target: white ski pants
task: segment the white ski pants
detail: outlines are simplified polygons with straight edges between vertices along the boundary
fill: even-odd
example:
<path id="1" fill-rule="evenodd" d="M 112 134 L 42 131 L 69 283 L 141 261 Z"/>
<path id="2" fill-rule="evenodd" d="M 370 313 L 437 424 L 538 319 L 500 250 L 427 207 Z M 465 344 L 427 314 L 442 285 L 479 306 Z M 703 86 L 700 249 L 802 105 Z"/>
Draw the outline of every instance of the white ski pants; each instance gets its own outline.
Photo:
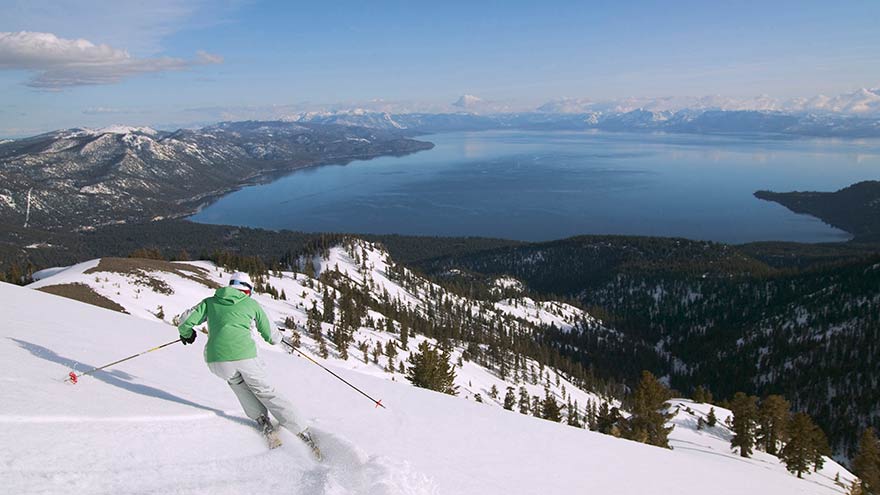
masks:
<path id="1" fill-rule="evenodd" d="M 211 372 L 222 379 L 226 380 L 240 402 L 247 416 L 254 420 L 270 412 L 276 418 L 280 425 L 295 433 L 302 431 L 306 425 L 299 424 L 297 420 L 299 416 L 290 402 L 278 395 L 269 381 L 262 361 L 256 358 L 242 360 L 213 362 L 207 363 Z"/>

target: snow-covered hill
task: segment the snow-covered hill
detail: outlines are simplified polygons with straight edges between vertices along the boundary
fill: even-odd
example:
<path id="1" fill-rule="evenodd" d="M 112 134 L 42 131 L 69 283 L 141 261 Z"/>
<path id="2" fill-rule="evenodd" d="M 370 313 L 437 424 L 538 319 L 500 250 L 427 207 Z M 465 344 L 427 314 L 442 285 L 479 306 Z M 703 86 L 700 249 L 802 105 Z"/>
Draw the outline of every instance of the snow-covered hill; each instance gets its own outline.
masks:
<path id="1" fill-rule="evenodd" d="M 304 329 L 307 309 L 341 284 L 363 284 L 372 292 L 422 311 L 435 311 L 432 301 L 458 297 L 396 266 L 378 246 L 355 240 L 312 259 L 318 280 L 292 273 L 276 273 L 266 281 L 288 300 L 255 295 L 277 325 L 292 317 L 301 333 L 303 349 L 351 382 L 383 401 L 388 410 L 379 409 L 310 362 L 262 343 L 259 350 L 279 388 L 312 424 L 327 458 L 320 465 L 288 434 L 284 448 L 269 453 L 224 383 L 209 373 L 201 359 L 202 335 L 193 347 L 173 346 L 122 364 L 73 385 L 62 383 L 68 372 L 100 365 L 176 338 L 172 317 L 212 293 L 212 285 L 225 282 L 229 274 L 208 262 L 175 263 L 141 260 L 103 259 L 49 272 L 30 288 L 86 296 L 98 304 L 118 304 L 129 316 L 24 288 L 0 284 L 5 311 L 0 351 L 5 370 L 0 386 L 0 482 L 11 493 L 261 493 L 498 494 L 560 493 L 566 491 L 597 493 L 752 494 L 840 494 L 852 475 L 830 460 L 821 471 L 799 481 L 774 457 L 761 453 L 744 460 L 729 449 L 730 432 L 723 426 L 697 430 L 698 416 L 708 414 L 709 405 L 675 399 L 671 450 L 648 446 L 502 409 L 499 402 L 506 386 L 526 387 L 531 395 L 543 395 L 545 386 L 558 397 L 585 402 L 603 400 L 544 367 L 536 384 L 527 376 L 501 378 L 498 367 L 466 359 L 458 370 L 459 398 L 412 387 L 398 371 L 387 371 L 387 355 L 365 364 L 357 342 L 382 345 L 391 340 L 400 349 L 397 364 L 425 337 L 413 334 L 403 347 L 400 333 L 382 323 L 357 329 L 349 360 L 341 360 L 334 348 L 324 361 L 317 356 L 317 345 Z M 536 319 L 564 327 L 582 315 L 576 307 L 521 298 L 469 304 L 473 311 L 496 315 L 510 331 L 527 331 Z M 386 319 L 372 308 L 364 321 Z M 730 412 L 715 406 L 720 426 Z M 497 401 L 488 396 L 492 384 L 502 392 Z M 502 280 L 499 286 L 516 287 L 515 280 Z M 453 360 L 467 350 L 454 346 Z M 480 394 L 484 404 L 469 400 Z M 595 321 L 597 331 L 609 331 Z"/>
<path id="2" fill-rule="evenodd" d="M 308 311 L 313 305 L 322 309 L 323 295 L 326 290 L 338 301 L 340 284 L 350 283 L 360 287 L 366 287 L 376 300 L 385 299 L 424 313 L 436 310 L 435 302 L 439 300 L 467 306 L 474 314 L 504 322 L 511 331 L 529 331 L 534 324 L 553 324 L 564 331 L 579 320 L 592 321 L 598 331 L 611 331 L 580 310 L 564 303 L 535 301 L 527 297 L 504 299 L 493 303 L 467 300 L 423 279 L 394 263 L 383 249 L 370 243 L 356 241 L 351 244 L 330 248 L 326 257 L 318 255 L 300 264 L 312 263 L 316 278 L 310 278 L 302 273 L 283 272 L 270 274 L 265 283 L 286 296 L 286 300 L 273 298 L 267 294 L 254 294 L 276 326 L 282 327 L 291 319 L 295 322 L 305 349 L 317 354 L 320 345 L 307 333 Z M 88 297 L 90 293 L 114 303 L 132 315 L 153 321 L 173 322 L 174 318 L 213 293 L 215 287 L 228 283 L 230 272 L 204 261 L 181 263 L 109 258 L 85 262 L 66 269 L 53 269 L 34 274 L 39 280 L 28 287 Z M 562 375 L 528 359 L 522 365 L 524 373 L 541 375 L 537 380 L 516 380 L 512 377 L 503 378 L 487 367 L 466 359 L 465 346 L 454 346 L 451 358 L 462 365 L 456 381 L 461 397 L 473 399 L 479 394 L 481 400 L 500 407 L 507 387 L 525 388 L 531 396 L 544 397 L 545 386 L 561 402 L 576 401 L 581 409 L 591 401 L 597 404 L 608 399 L 580 390 Z M 393 321 L 393 332 L 387 332 L 387 316 L 371 308 L 367 314 L 367 324 L 358 328 L 348 349 L 350 358 L 344 361 L 331 343 L 328 360 L 339 366 L 396 381 L 406 381 L 398 368 L 426 337 L 412 334 L 405 346 L 401 343 L 401 322 Z M 392 359 L 384 350 L 390 340 L 396 344 L 397 354 Z M 322 322 L 323 335 L 330 335 L 334 325 Z M 405 287 L 392 277 L 409 277 Z M 362 343 L 367 345 L 369 362 L 365 362 Z M 493 384 L 498 392 L 497 398 L 490 397 Z M 381 353 L 377 360 L 372 357 L 377 347 Z"/>
<path id="3" fill-rule="evenodd" d="M 314 365 L 279 350 L 262 347 L 261 353 L 281 392 L 293 399 L 304 417 L 311 421 L 327 457 L 320 465 L 288 434 L 283 448 L 269 453 L 224 383 L 211 375 L 201 361 L 200 347 L 171 346 L 72 385 L 61 382 L 69 370 L 95 366 L 150 347 L 176 336 L 170 326 L 1 283 L 0 296 L 12 312 L 6 315 L 0 341 L 0 357 L 6 365 L 0 389 L 4 398 L 0 412 L 0 482 L 9 493 L 244 493 L 515 494 L 578 492 L 602 493 L 749 494 L 841 494 L 832 479 L 839 469 L 844 480 L 849 476 L 832 462 L 820 473 L 799 481 L 771 458 L 739 459 L 726 448 L 725 431 L 692 431 L 690 418 L 679 414 L 671 451 L 573 428 L 385 380 L 333 366 L 336 372 L 384 400 L 388 410 L 377 409 Z"/>
<path id="4" fill-rule="evenodd" d="M 396 132 L 347 126 L 281 122 L 225 122 L 198 130 L 157 131 L 150 128 L 118 125 L 100 129 L 74 129 L 62 130 L 0 144 L 0 220 L 12 224 L 24 223 L 28 210 L 30 226 L 57 230 L 92 227 L 122 222 L 144 222 L 163 217 L 178 217 L 190 215 L 211 199 L 247 184 L 307 166 L 330 163 L 346 163 L 355 159 L 367 159 L 386 154 L 399 155 L 431 148 L 432 144 L 403 138 Z"/>

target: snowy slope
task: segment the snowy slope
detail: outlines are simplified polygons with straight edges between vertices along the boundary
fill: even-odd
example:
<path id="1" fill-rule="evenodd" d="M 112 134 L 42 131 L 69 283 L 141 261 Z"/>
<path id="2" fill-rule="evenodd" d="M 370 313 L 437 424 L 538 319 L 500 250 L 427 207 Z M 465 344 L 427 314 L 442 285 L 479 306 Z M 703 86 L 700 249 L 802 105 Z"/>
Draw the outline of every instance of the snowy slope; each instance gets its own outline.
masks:
<path id="1" fill-rule="evenodd" d="M 837 469 L 832 463 L 823 472 L 799 481 L 770 458 L 739 459 L 726 448 L 722 431 L 692 431 L 688 413 L 679 413 L 671 452 L 490 407 L 333 366 L 343 376 L 383 400 L 389 409 L 377 409 L 314 365 L 272 347 L 260 350 L 280 391 L 297 403 L 302 417 L 312 421 L 327 458 L 318 465 L 290 435 L 281 449 L 269 452 L 240 411 L 231 391 L 207 371 L 199 356 L 204 337 L 191 347 L 175 346 L 142 357 L 71 385 L 61 382 L 68 371 L 105 363 L 176 337 L 171 326 L 0 283 L 5 312 L 0 351 L 5 370 L 0 385 L 0 482 L 7 493 L 326 493 L 417 494 L 421 493 L 480 494 L 582 493 L 767 494 L 842 494 L 832 481 Z M 692 410 L 702 412 L 703 406 L 688 403 Z"/>
<path id="2" fill-rule="evenodd" d="M 144 269 L 138 274 L 101 271 L 100 260 L 91 260 L 63 270 L 53 269 L 35 274 L 38 281 L 28 287 L 35 288 L 74 283 L 85 284 L 101 295 L 119 304 L 130 314 L 155 321 L 161 309 L 167 323 L 202 299 L 213 294 L 213 288 L 190 278 L 166 271 Z M 315 256 L 311 261 L 315 267 L 317 277 L 326 272 L 334 271 L 344 275 L 343 279 L 359 286 L 366 284 L 377 299 L 388 293 L 390 299 L 425 312 L 429 304 L 440 297 L 459 303 L 470 302 L 395 265 L 386 252 L 378 246 L 358 240 L 352 244 L 331 248 L 326 258 Z M 484 402 L 500 407 L 507 387 L 525 387 L 530 396 L 544 397 L 545 387 L 563 403 L 569 399 L 583 409 L 589 400 L 597 404 L 605 399 L 596 394 L 580 390 L 563 376 L 528 359 L 527 366 L 542 376 L 534 383 L 503 379 L 496 373 L 470 361 L 463 360 L 456 382 L 463 398 L 474 398 L 477 393 Z M 297 322 L 305 349 L 315 355 L 318 347 L 305 330 L 308 310 L 314 302 L 320 309 L 325 286 L 332 292 L 334 288 L 315 279 L 309 279 L 301 273 L 281 272 L 279 276 L 271 275 L 267 283 L 287 296 L 287 300 L 276 300 L 266 294 L 255 294 L 254 298 L 262 305 L 276 326 L 281 326 L 288 317 Z M 577 318 L 596 321 L 575 307 L 557 302 L 542 302 L 524 297 L 483 304 L 477 301 L 471 303 L 473 313 L 496 314 L 510 319 L 509 327 L 513 331 L 524 331 L 528 324 L 551 323 L 562 329 L 569 328 Z M 381 356 L 378 363 L 365 363 L 358 342 L 367 343 L 371 351 L 378 345 L 384 348 L 389 339 L 399 345 L 399 335 L 386 332 L 381 324 L 378 328 L 363 326 L 355 332 L 349 360 L 341 361 L 331 345 L 330 361 L 339 366 L 396 381 L 406 381 L 398 368 L 425 338 L 420 336 L 410 338 L 406 349 L 400 349 L 393 362 L 395 371 L 388 371 L 388 358 Z M 225 285 L 231 274 L 207 261 L 179 263 L 201 269 L 205 278 L 218 285 Z M 404 270 L 414 281 L 405 288 L 390 274 L 396 270 Z M 173 289 L 168 293 L 152 289 L 146 280 L 158 280 Z M 370 310 L 369 315 L 374 321 L 384 321 L 386 315 Z M 465 349 L 459 346 L 452 351 L 453 360 L 458 361 Z M 495 401 L 488 396 L 493 384 L 499 392 Z M 324 323 L 324 334 L 330 333 L 332 325 Z"/>

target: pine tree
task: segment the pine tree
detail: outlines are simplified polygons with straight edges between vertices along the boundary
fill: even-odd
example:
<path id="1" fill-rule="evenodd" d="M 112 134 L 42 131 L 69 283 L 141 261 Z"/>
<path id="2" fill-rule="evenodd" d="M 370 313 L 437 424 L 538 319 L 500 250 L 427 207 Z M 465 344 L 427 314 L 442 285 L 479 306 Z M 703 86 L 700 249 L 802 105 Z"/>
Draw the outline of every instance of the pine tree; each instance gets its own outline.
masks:
<path id="1" fill-rule="evenodd" d="M 509 386 L 508 385 L 503 404 L 504 409 L 509 410 L 513 410 L 514 405 L 516 405 L 516 396 L 513 387 Z"/>
<path id="2" fill-rule="evenodd" d="M 853 472 L 861 479 L 862 487 L 865 491 L 873 494 L 880 493 L 880 443 L 873 428 L 867 428 L 860 437 L 857 453 L 852 462 Z"/>
<path id="3" fill-rule="evenodd" d="M 369 345 L 365 342 L 361 342 L 358 347 L 358 349 L 362 352 L 364 364 L 369 364 L 370 362 Z"/>
<path id="4" fill-rule="evenodd" d="M 595 430 L 596 426 L 597 408 L 595 402 L 592 400 L 588 400 L 586 417 L 587 427 L 591 430 Z"/>
<path id="5" fill-rule="evenodd" d="M 790 413 L 790 404 L 781 395 L 770 395 L 762 401 L 758 412 L 758 416 L 756 438 L 756 443 L 766 452 L 772 455 L 777 455 L 779 445 L 784 439 L 786 435 L 785 431 Z"/>
<path id="6" fill-rule="evenodd" d="M 413 385 L 453 395 L 457 394 L 457 388 L 454 384 L 455 376 L 454 366 L 449 361 L 449 354 L 438 350 L 429 345 L 428 341 L 423 341 L 418 348 L 418 352 L 410 355 L 408 360 L 409 366 L 406 370 L 406 377 Z"/>
<path id="7" fill-rule="evenodd" d="M 538 395 L 534 395 L 531 400 L 532 404 L 531 409 L 531 414 L 536 417 L 540 417 L 543 418 L 543 414 L 541 408 L 541 400 Z"/>
<path id="8" fill-rule="evenodd" d="M 386 341 L 385 349 L 385 353 L 389 358 L 393 358 L 397 356 L 398 351 L 392 340 L 387 340 L 389 341 Z"/>
<path id="9" fill-rule="evenodd" d="M 596 416 L 595 427 L 595 431 L 620 438 L 622 430 L 621 425 L 623 419 L 618 408 L 614 407 L 609 408 L 609 404 L 607 402 L 603 402 L 600 406 Z"/>
<path id="10" fill-rule="evenodd" d="M 781 453 L 781 458 L 785 463 L 788 470 L 801 478 L 803 473 L 808 471 L 815 457 L 815 451 L 816 447 L 815 438 L 815 426 L 810 418 L 807 414 L 798 412 L 794 414 L 789 424 L 789 435 L 788 440 Z"/>
<path id="11" fill-rule="evenodd" d="M 580 415 L 578 405 L 576 400 L 573 404 L 569 402 L 566 407 L 567 415 L 566 421 L 569 426 L 577 427 L 579 428 L 583 426 L 580 420 Z"/>
<path id="12" fill-rule="evenodd" d="M 406 325 L 401 324 L 400 335 L 400 339 L 401 347 L 405 350 L 408 346 L 409 331 Z"/>
<path id="13" fill-rule="evenodd" d="M 632 414 L 627 422 L 624 434 L 625 438 L 661 447 L 668 448 L 668 436 L 674 427 L 667 427 L 666 423 L 672 418 L 673 414 L 666 411 L 666 403 L 672 395 L 669 389 L 658 380 L 654 375 L 647 371 L 643 371 L 641 380 L 633 396 Z"/>
<path id="14" fill-rule="evenodd" d="M 307 330 L 311 338 L 316 341 L 323 341 L 323 335 L 320 316 L 314 303 L 307 313 Z"/>
<path id="15" fill-rule="evenodd" d="M 530 398 L 527 389 L 524 387 L 520 387 L 519 392 L 519 400 L 518 402 L 519 412 L 526 415 L 530 413 Z"/>
<path id="16" fill-rule="evenodd" d="M 373 364 L 378 364 L 379 360 L 379 358 L 382 354 L 382 348 L 381 344 L 378 343 L 377 342 L 372 351 L 372 360 Z"/>
<path id="17" fill-rule="evenodd" d="M 545 391 L 545 397 L 541 403 L 541 417 L 544 419 L 556 422 L 560 422 L 562 418 L 560 408 L 554 397 L 547 391 Z"/>
<path id="18" fill-rule="evenodd" d="M 322 300 L 323 314 L 323 321 L 331 324 L 335 322 L 335 301 L 329 290 L 325 287 L 323 294 Z"/>
<path id="19" fill-rule="evenodd" d="M 710 427 L 714 427 L 717 423 L 717 419 L 714 407 L 711 407 L 707 416 L 706 421 L 706 425 Z"/>
<path id="20" fill-rule="evenodd" d="M 811 461 L 813 465 L 813 469 L 816 473 L 824 467 L 825 458 L 832 455 L 831 449 L 826 435 L 820 427 L 814 423 L 812 434 L 813 448 Z"/>
<path id="21" fill-rule="evenodd" d="M 752 453 L 755 440 L 755 428 L 757 417 L 757 398 L 753 396 L 748 396 L 741 392 L 737 392 L 730 404 L 730 408 L 733 414 L 732 423 L 731 427 L 733 431 L 734 435 L 731 441 L 731 448 L 739 448 L 741 457 L 749 457 Z"/>

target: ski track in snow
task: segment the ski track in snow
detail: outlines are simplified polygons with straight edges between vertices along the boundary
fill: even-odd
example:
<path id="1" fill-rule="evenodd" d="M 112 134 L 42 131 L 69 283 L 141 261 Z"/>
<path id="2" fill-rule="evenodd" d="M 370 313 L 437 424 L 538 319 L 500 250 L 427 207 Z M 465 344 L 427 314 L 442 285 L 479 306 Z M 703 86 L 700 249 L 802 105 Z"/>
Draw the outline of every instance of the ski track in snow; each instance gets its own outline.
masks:
<path id="1" fill-rule="evenodd" d="M 312 427 L 311 431 L 316 439 L 324 457 L 323 461 L 303 474 L 297 493 L 324 495 L 340 495 L 352 493 L 366 493 L 380 495 L 395 495 L 399 494 L 428 495 L 438 493 L 435 483 L 430 478 L 416 472 L 405 462 L 396 462 L 389 458 L 377 455 L 368 456 L 353 444 L 331 434 Z"/>
<path id="2" fill-rule="evenodd" d="M 282 430 L 283 447 L 266 452 L 264 441 L 250 425 L 239 427 L 233 436 L 242 448 L 241 456 L 231 452 L 224 456 L 205 459 L 195 451 L 189 461 L 168 462 L 179 445 L 201 445 L 209 450 L 223 450 L 222 445 L 211 445 L 212 441 L 226 444 L 210 432 L 222 418 L 209 414 L 148 417 L 1 416 L 0 423 L 15 424 L 15 428 L 0 428 L 0 442 L 7 445 L 14 441 L 13 436 L 23 436 L 29 440 L 28 448 L 14 457 L 0 454 L 0 478 L 6 480 L 7 493 L 125 493 L 149 494 L 170 493 L 244 493 L 248 492 L 323 495 L 371 494 L 378 495 L 429 495 L 438 493 L 435 483 L 428 477 L 413 470 L 409 464 L 378 455 L 368 455 L 341 437 L 312 427 L 312 431 L 325 458 L 320 462 L 315 461 L 310 450 L 290 432 Z M 120 443 L 138 447 L 138 455 L 135 459 L 130 448 L 124 454 L 106 446 L 103 437 L 109 434 Z M 173 435 L 178 442 L 169 448 L 145 443 L 143 439 Z M 79 452 L 70 456 L 69 445 L 76 445 Z M 64 446 L 56 441 L 64 437 Z"/>

